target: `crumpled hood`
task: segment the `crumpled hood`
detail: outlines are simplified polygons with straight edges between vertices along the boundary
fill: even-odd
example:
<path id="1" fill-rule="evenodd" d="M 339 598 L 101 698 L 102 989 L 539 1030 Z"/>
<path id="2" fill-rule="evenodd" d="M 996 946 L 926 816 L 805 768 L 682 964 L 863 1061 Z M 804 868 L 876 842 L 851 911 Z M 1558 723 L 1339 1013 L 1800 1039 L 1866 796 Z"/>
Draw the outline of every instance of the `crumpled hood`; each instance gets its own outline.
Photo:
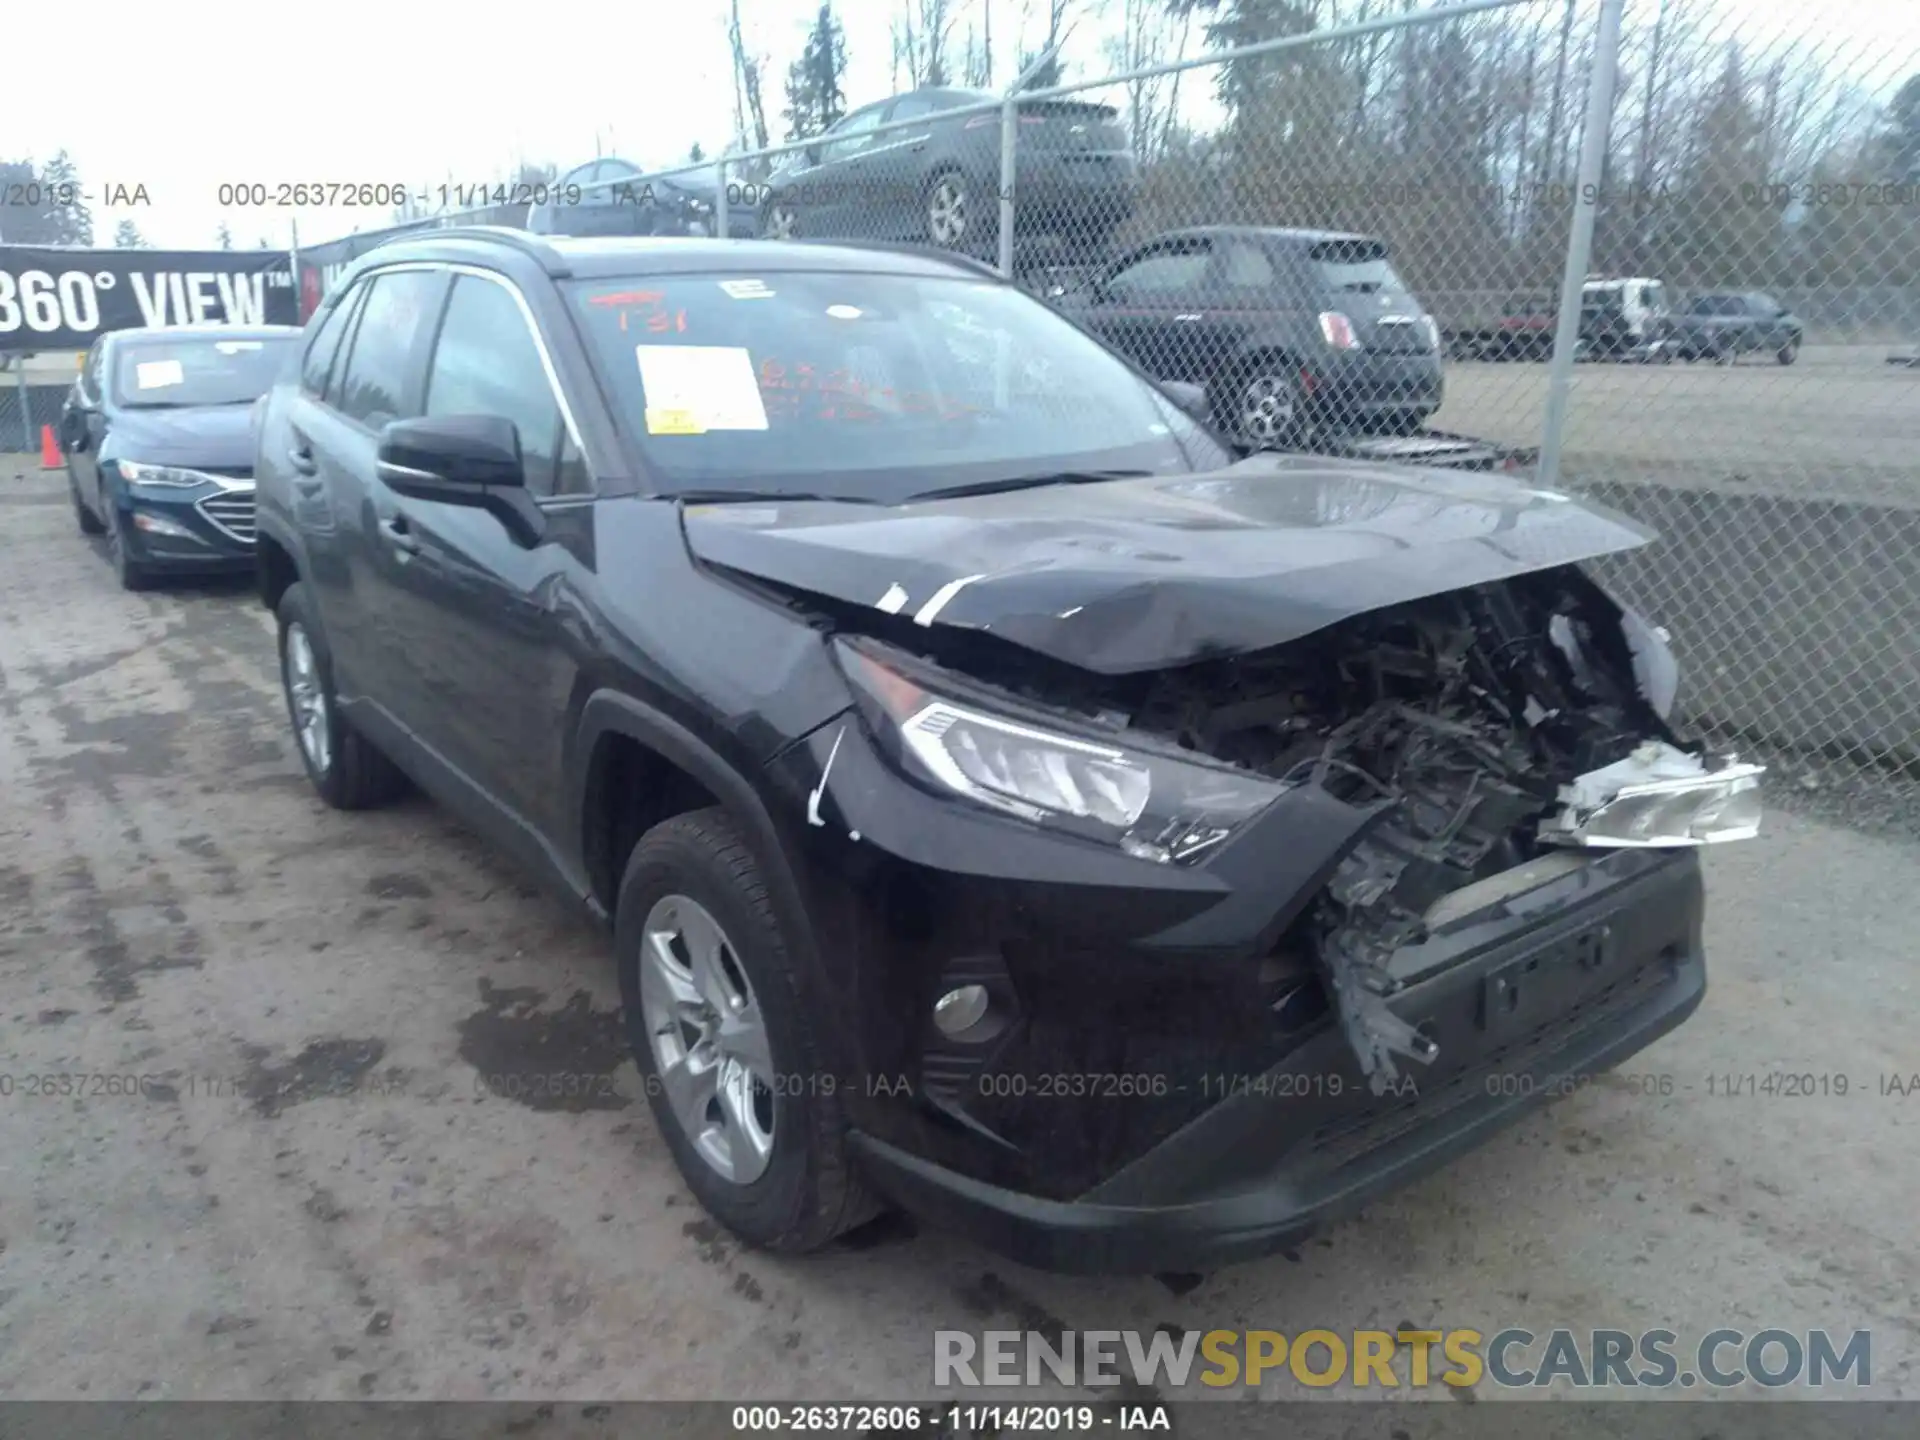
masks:
<path id="1" fill-rule="evenodd" d="M 1217 472 L 1042 488 L 885 508 L 832 502 L 704 504 L 686 510 L 687 542 L 700 560 L 787 586 L 915 619 L 920 625 L 975 629 L 1096 673 L 1121 674 L 1276 646 L 1356 615 L 1406 601 L 1638 547 L 1653 534 L 1615 511 L 1482 475 L 1305 456 L 1258 456 Z"/>

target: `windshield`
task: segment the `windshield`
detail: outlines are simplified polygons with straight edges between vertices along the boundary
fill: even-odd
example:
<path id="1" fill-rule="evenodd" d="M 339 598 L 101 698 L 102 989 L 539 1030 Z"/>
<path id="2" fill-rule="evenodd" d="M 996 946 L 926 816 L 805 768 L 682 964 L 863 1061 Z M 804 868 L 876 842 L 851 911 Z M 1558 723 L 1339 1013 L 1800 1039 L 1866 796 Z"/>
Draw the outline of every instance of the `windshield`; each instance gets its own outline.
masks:
<path id="1" fill-rule="evenodd" d="M 613 397 L 665 492 L 797 493 L 895 504 L 925 492 L 1066 472 L 1182 473 L 1229 464 L 1233 457 L 1155 389 L 1068 321 L 1015 289 L 970 279 L 833 272 L 689 274 L 571 283 L 573 306 L 598 354 Z"/>
<path id="2" fill-rule="evenodd" d="M 297 334 L 286 337 L 236 337 L 198 336 L 166 340 L 142 340 L 119 347 L 112 379 L 114 401 L 124 408 L 165 408 L 252 403 L 270 387 L 301 338 Z"/>

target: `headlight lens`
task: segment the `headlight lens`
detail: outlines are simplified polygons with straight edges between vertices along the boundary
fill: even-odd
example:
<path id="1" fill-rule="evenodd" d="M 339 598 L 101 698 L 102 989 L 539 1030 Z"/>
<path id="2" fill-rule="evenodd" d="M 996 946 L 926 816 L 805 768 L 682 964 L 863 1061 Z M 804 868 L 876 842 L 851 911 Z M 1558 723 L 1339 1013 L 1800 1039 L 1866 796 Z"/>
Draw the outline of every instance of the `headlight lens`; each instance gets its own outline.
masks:
<path id="1" fill-rule="evenodd" d="M 186 468 L 135 462 L 123 459 L 116 462 L 122 477 L 130 483 L 188 488 L 214 482 L 214 478 L 202 472 Z"/>
<path id="2" fill-rule="evenodd" d="M 1701 760 L 1660 742 L 1649 742 L 1624 760 L 1582 776 L 1561 790 L 1562 811 L 1541 824 L 1540 838 L 1546 843 L 1592 848 L 1682 847 L 1749 839 L 1757 835 L 1763 817 L 1759 780 L 1766 767 L 1729 762 L 1710 771 Z"/>
<path id="3" fill-rule="evenodd" d="M 1136 857 L 1160 863 L 1188 863 L 1217 847 L 1273 802 L 1286 787 L 1266 778 L 1132 746 L 1121 746 L 1062 731 L 935 693 L 904 671 L 840 640 L 836 646 L 848 676 L 881 713 L 904 767 L 920 779 L 993 809 L 1111 843 Z"/>

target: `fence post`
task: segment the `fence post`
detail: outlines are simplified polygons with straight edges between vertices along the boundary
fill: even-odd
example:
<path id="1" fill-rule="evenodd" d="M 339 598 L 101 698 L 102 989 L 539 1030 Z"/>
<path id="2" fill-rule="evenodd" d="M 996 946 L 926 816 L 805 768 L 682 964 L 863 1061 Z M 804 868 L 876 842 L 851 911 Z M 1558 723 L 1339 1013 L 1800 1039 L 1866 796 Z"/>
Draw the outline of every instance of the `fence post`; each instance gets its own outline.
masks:
<path id="1" fill-rule="evenodd" d="M 1001 114 L 1001 140 L 999 190 L 998 267 L 1003 277 L 1009 279 L 1013 277 L 1016 206 L 1015 196 L 1018 112 L 1017 97 L 1031 79 L 1057 56 L 1071 32 L 1071 27 L 1018 74 L 1005 92 Z"/>
<path id="2" fill-rule="evenodd" d="M 1581 316 L 1585 280 L 1591 261 L 1593 236 L 1610 134 L 1624 0 L 1600 0 L 1599 22 L 1588 92 L 1586 116 L 1546 401 L 1537 483 L 1548 489 L 1558 484 Z"/>
<path id="3" fill-rule="evenodd" d="M 304 304 L 302 282 L 302 271 L 297 216 L 289 219 L 289 247 L 290 278 L 293 289 L 296 324 L 304 324 L 307 317 L 300 313 Z"/>
<path id="4" fill-rule="evenodd" d="M 715 238 L 728 238 L 730 231 L 730 209 L 727 178 L 728 160 L 722 155 L 715 165 L 716 184 L 714 232 Z"/>
<path id="5" fill-rule="evenodd" d="M 29 356 L 22 354 L 14 356 L 14 366 L 16 370 L 24 451 L 29 455 L 37 455 L 39 451 L 39 441 L 34 429 L 31 406 L 31 394 L 27 374 L 27 363 Z"/>
<path id="6" fill-rule="evenodd" d="M 1011 279 L 1013 274 L 1015 219 L 1016 148 L 1018 117 L 1017 80 L 1015 86 L 1009 89 L 1002 108 L 1000 131 L 1001 148 L 999 174 L 998 221 L 998 268 L 1004 278 Z"/>

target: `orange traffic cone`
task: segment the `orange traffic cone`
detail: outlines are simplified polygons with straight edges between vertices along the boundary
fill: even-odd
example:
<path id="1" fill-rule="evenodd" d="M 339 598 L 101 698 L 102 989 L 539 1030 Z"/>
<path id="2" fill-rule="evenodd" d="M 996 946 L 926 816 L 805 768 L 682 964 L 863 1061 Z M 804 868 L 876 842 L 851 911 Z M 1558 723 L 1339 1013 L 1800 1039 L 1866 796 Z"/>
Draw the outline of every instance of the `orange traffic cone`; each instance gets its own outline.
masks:
<path id="1" fill-rule="evenodd" d="M 43 425 L 41 432 L 41 469 L 46 470 L 55 470 L 63 468 L 64 462 L 51 425 Z"/>

